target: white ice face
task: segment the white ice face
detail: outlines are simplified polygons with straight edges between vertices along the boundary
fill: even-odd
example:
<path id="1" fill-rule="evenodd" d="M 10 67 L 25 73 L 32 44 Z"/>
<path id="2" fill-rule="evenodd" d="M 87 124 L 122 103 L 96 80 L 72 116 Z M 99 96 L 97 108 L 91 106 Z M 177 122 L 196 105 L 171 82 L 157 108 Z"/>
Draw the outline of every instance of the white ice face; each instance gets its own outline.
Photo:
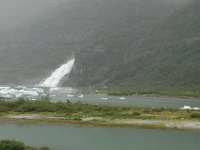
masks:
<path id="1" fill-rule="evenodd" d="M 40 96 L 44 96 L 45 94 L 45 93 L 44 89 L 40 88 L 30 88 L 23 86 L 19 86 L 15 87 L 0 87 L 0 97 L 9 98 L 19 98 L 23 97 L 31 99 L 34 99 Z"/>
<path id="2" fill-rule="evenodd" d="M 62 79 L 67 75 L 70 74 L 71 71 L 74 65 L 75 59 L 73 59 L 71 60 L 66 63 L 62 65 L 53 72 L 52 72 L 50 76 L 42 82 L 41 82 L 40 86 L 43 87 L 57 87 Z"/>

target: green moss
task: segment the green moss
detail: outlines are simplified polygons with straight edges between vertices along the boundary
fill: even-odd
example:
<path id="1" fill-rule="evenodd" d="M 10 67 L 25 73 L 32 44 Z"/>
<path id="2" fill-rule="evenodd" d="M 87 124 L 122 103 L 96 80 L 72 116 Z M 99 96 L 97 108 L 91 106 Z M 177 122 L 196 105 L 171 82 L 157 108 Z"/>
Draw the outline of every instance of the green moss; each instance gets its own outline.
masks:
<path id="1" fill-rule="evenodd" d="M 39 149 L 27 146 L 25 146 L 25 144 L 21 142 L 19 142 L 12 140 L 4 140 L 0 141 L 0 150 L 49 150 L 49 149 L 48 147 L 44 147 Z"/>

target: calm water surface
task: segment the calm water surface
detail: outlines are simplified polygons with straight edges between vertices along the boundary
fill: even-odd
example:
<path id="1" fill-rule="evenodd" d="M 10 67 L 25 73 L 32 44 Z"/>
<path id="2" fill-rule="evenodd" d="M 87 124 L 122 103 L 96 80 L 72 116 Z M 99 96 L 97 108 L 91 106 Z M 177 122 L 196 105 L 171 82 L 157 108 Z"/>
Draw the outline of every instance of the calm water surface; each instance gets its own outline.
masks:
<path id="1" fill-rule="evenodd" d="M 124 97 L 117 96 L 99 95 L 98 94 L 94 95 L 82 95 L 81 91 L 69 87 L 61 88 L 50 88 L 34 87 L 16 86 L 10 87 L 4 86 L 0 86 L 0 97 L 3 97 L 15 99 L 22 97 L 27 98 L 32 100 L 36 100 L 38 97 L 43 96 L 47 93 L 53 101 L 64 101 L 69 100 L 73 102 L 75 102 L 80 101 L 84 103 L 95 104 L 106 104 L 124 106 L 132 106 L 147 107 L 162 108 L 160 107 L 175 108 L 180 108 L 186 106 L 195 107 L 199 107 L 200 109 L 200 98 L 188 98 L 166 97 L 148 97 L 140 95 L 136 95 Z"/>
<path id="2" fill-rule="evenodd" d="M 170 108 L 178 108 L 178 109 L 185 106 L 198 107 L 200 108 L 200 99 L 194 98 L 187 98 L 169 97 L 150 97 L 139 95 L 135 95 L 131 96 L 123 97 L 125 99 L 120 99 L 121 97 L 112 96 L 102 95 L 84 95 L 84 97 L 82 98 L 76 96 L 72 97 L 65 98 L 65 99 L 69 99 L 70 101 L 75 102 L 80 101 L 84 103 L 95 104 L 101 104 L 123 106 L 131 106 L 142 107 L 161 108 L 165 107 Z M 59 100 L 57 99 L 55 98 L 55 100 Z"/>
<path id="3" fill-rule="evenodd" d="M 0 139 L 13 139 L 25 142 L 26 144 L 39 147 L 44 146 L 49 146 L 53 150 L 198 150 L 200 147 L 200 132 L 194 131 L 177 131 L 157 130 L 153 130 L 130 128 L 112 128 L 90 127 L 80 127 L 68 126 L 46 125 L 18 125 L 14 124 L 0 123 Z"/>

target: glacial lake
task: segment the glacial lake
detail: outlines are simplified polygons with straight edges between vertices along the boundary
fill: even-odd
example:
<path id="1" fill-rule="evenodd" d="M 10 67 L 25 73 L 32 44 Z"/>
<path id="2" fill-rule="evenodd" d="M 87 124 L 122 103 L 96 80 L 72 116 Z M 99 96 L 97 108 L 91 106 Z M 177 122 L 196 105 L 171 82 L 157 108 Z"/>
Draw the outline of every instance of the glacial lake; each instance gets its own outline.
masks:
<path id="1" fill-rule="evenodd" d="M 154 130 L 131 128 L 114 128 L 90 127 L 77 127 L 73 126 L 43 125 L 38 125 L 20 124 L 20 125 L 9 123 L 0 123 L 0 139 L 12 139 L 25 142 L 25 144 L 38 147 L 44 146 L 48 146 L 52 150 L 198 150 L 200 147 L 200 132 L 196 131 L 183 131 L 161 130 Z"/>
<path id="2" fill-rule="evenodd" d="M 36 100 L 38 97 L 43 96 L 46 94 L 48 94 L 52 100 L 52 101 L 56 102 L 61 101 L 66 102 L 66 100 L 69 100 L 73 102 L 77 102 L 79 101 L 83 103 L 94 104 L 105 104 L 121 106 L 131 106 L 161 108 L 165 107 L 170 108 L 178 108 L 178 109 L 185 106 L 195 107 L 199 109 L 200 109 L 200 98 L 185 98 L 171 97 L 161 96 L 155 97 L 151 97 L 140 95 L 127 96 L 125 97 L 118 96 L 98 95 L 99 94 L 93 95 L 83 95 L 79 90 L 68 87 L 62 88 L 49 88 L 35 87 L 15 86 L 9 87 L 11 86 L 1 86 L 0 89 L 0 97 L 5 97 L 13 99 L 18 99 L 16 98 L 24 97 L 32 100 Z"/>

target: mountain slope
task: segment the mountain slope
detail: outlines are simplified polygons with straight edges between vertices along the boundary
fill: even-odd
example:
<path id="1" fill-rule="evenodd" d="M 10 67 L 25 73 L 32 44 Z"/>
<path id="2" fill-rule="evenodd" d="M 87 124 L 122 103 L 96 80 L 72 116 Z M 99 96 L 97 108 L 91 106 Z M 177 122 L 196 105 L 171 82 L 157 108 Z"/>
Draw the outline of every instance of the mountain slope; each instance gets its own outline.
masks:
<path id="1" fill-rule="evenodd" d="M 106 52 L 102 55 L 109 55 L 111 58 L 104 59 L 102 65 L 107 64 L 115 60 L 115 62 L 119 64 L 124 63 L 117 58 L 122 54 L 122 49 L 128 49 L 128 44 L 133 41 L 137 41 L 141 39 L 144 33 L 148 32 L 151 27 L 161 18 L 175 9 L 174 3 L 168 2 L 170 0 L 127 0 L 123 1 L 117 0 L 64 0 L 58 0 L 56 4 L 55 1 L 48 1 L 52 4 L 50 8 L 48 4 L 44 11 L 39 11 L 35 13 L 32 8 L 30 14 L 37 14 L 33 17 L 29 15 L 29 11 L 25 11 L 28 16 L 20 20 L 28 21 L 15 26 L 14 21 L 9 18 L 7 23 L 12 22 L 13 29 L 3 31 L 4 27 L 1 27 L 0 42 L 0 84 L 36 84 L 46 77 L 62 63 L 76 54 L 77 59 L 77 63 L 83 60 L 85 55 L 92 56 L 94 55 L 87 50 L 96 48 L 99 49 L 106 47 Z M 99 77 L 95 74 L 88 73 L 101 82 L 101 79 L 106 78 L 106 75 Z M 45 6 L 46 1 L 41 1 L 42 6 Z M 85 79 L 81 77 L 77 77 L 84 81 Z M 94 84 L 98 83 L 94 79 Z M 95 68 L 92 72 L 96 72 Z M 82 59 L 79 59 L 79 54 Z"/>
<path id="2" fill-rule="evenodd" d="M 200 65 L 199 61 L 200 51 L 200 20 L 199 16 L 200 12 L 200 8 L 199 1 L 191 1 L 190 3 L 177 10 L 168 17 L 159 20 L 152 29 L 142 32 L 141 38 L 136 37 L 135 40 L 132 35 L 135 34 L 135 30 L 131 30 L 132 26 L 128 26 L 128 33 L 122 34 L 112 37 L 112 41 L 110 37 L 106 38 L 109 42 L 109 50 L 101 53 L 100 52 L 96 53 L 93 52 L 91 56 L 87 55 L 85 59 L 79 63 L 77 61 L 76 67 L 71 76 L 72 83 L 76 83 L 79 85 L 88 85 L 92 84 L 95 85 L 99 84 L 108 85 L 129 85 L 134 87 L 149 88 L 177 87 L 178 88 L 199 88 L 200 84 Z M 78 58 L 83 57 L 81 52 Z M 137 31 L 142 28 L 135 28 Z M 150 28 L 147 25 L 146 28 Z M 138 25 L 141 27 L 141 24 Z"/>
<path id="3" fill-rule="evenodd" d="M 183 8 L 166 19 L 156 26 L 154 30 L 149 34 L 149 38 L 145 39 L 137 48 L 138 50 L 138 54 L 142 54 L 147 53 L 146 57 L 141 57 L 140 64 L 139 72 L 137 72 L 131 80 L 135 83 L 141 84 L 142 83 L 146 85 L 150 83 L 153 85 L 157 85 L 185 87 L 199 87 L 200 83 L 200 71 L 199 69 L 200 65 L 199 61 L 200 51 L 200 31 L 199 27 L 200 25 L 200 21 L 199 17 L 200 9 L 199 1 L 194 1 L 189 5 Z M 131 62 L 135 64 L 135 61 Z"/>
<path id="4" fill-rule="evenodd" d="M 63 83 L 63 86 L 73 85 L 78 86 L 109 85 L 128 85 L 136 87 L 170 87 L 174 86 L 181 87 L 190 87 L 199 88 L 200 83 L 199 74 L 199 35 L 200 31 L 199 26 L 199 2 L 196 0 L 161 0 L 104 0 L 60 0 L 53 3 L 43 11 L 39 11 L 34 15 L 33 19 L 26 17 L 29 21 L 9 30 L 0 29 L 0 84 L 26 84 L 30 85 L 38 83 L 45 78 L 61 64 L 72 57 L 76 58 L 75 65 L 68 82 Z M 40 2 L 45 6 L 43 1 Z"/>

